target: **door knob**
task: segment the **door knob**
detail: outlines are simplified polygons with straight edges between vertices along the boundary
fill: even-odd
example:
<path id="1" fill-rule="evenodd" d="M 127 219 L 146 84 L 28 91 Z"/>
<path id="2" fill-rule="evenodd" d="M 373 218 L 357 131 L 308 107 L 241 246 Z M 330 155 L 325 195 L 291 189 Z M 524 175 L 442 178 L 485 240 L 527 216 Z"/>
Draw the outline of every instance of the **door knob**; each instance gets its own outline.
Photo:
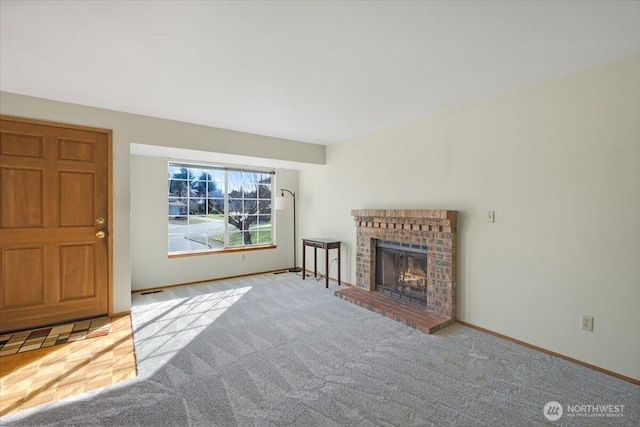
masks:
<path id="1" fill-rule="evenodd" d="M 96 237 L 100 238 L 98 239 L 103 239 L 106 235 L 104 231 L 100 231 L 96 232 Z"/>

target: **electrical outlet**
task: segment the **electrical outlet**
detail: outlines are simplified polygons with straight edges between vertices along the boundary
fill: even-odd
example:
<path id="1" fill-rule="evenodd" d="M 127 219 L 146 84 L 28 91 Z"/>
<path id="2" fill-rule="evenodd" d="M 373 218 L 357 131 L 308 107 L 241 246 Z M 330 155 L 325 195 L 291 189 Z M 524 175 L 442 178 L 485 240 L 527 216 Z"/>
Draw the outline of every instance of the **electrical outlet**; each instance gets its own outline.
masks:
<path id="1" fill-rule="evenodd" d="M 593 316 L 583 315 L 582 314 L 580 324 L 580 328 L 583 330 L 589 331 L 593 331 Z"/>
<path id="2" fill-rule="evenodd" d="M 490 223 L 494 223 L 495 221 L 495 211 L 489 210 L 491 211 L 487 211 L 487 222 Z"/>

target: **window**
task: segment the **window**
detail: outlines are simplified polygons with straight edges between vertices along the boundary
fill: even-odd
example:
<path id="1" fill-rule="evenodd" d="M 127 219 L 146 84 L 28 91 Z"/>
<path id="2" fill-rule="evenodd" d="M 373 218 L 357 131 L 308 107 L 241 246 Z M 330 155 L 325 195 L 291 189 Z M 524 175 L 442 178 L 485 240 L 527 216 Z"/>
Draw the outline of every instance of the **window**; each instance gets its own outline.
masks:
<path id="1" fill-rule="evenodd" d="M 209 251 L 269 245 L 273 245 L 272 226 L 273 205 L 272 200 L 272 185 L 274 172 L 236 169 L 213 166 L 168 162 L 168 254 Z"/>

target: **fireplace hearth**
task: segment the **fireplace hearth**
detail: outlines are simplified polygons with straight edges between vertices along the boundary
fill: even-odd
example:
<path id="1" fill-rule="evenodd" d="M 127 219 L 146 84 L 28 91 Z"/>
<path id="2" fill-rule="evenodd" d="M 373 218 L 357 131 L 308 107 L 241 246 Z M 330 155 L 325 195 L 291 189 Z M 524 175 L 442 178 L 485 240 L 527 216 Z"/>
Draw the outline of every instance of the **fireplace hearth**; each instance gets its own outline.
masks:
<path id="1" fill-rule="evenodd" d="M 449 210 L 352 210 L 356 228 L 356 286 L 364 291 L 394 296 L 393 300 L 417 302 L 423 305 L 425 316 L 437 320 L 435 327 L 429 327 L 429 332 L 454 322 L 456 317 L 456 259 L 457 211 Z M 351 300 L 358 291 L 357 289 L 347 291 Z M 384 304 L 389 304 L 388 296 Z"/>

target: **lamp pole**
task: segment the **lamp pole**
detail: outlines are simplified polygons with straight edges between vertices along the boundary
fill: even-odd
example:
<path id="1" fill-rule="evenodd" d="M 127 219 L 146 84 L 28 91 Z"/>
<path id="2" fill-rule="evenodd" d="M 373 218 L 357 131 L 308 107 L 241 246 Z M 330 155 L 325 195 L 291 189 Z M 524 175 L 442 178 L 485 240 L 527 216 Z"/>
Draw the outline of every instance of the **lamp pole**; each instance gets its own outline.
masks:
<path id="1" fill-rule="evenodd" d="M 287 271 L 291 272 L 299 272 L 303 269 L 297 266 L 297 246 L 296 223 L 296 198 L 295 193 L 287 189 L 281 189 L 281 196 L 284 197 L 284 191 L 288 192 L 293 198 L 293 224 L 294 230 L 293 228 L 294 242 L 294 266 Z"/>

